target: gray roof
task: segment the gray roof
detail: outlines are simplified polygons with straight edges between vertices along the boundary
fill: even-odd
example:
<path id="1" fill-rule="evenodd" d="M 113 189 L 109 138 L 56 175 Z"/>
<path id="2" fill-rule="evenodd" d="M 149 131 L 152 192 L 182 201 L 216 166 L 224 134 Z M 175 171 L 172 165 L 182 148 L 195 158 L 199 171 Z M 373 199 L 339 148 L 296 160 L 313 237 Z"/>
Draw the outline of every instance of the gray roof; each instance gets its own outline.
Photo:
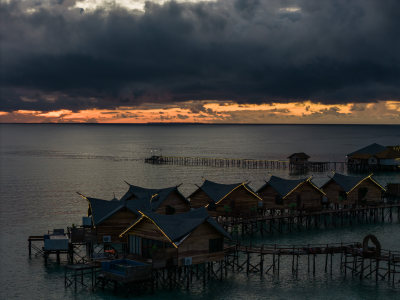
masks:
<path id="1" fill-rule="evenodd" d="M 135 186 L 129 184 L 129 189 L 121 199 L 120 201 L 125 203 L 126 206 L 131 210 L 141 210 L 146 211 L 150 210 L 153 211 L 157 210 L 159 206 L 163 203 L 172 192 L 176 191 L 180 195 L 181 195 L 183 200 L 187 201 L 185 197 L 180 193 L 177 186 L 167 188 L 159 189 L 151 189 Z"/>
<path id="2" fill-rule="evenodd" d="M 381 152 L 386 150 L 388 148 L 386 147 L 376 143 L 374 143 L 351 153 L 347 154 L 347 156 L 351 156 L 357 154 L 363 154 L 374 155 Z"/>
<path id="3" fill-rule="evenodd" d="M 258 191 L 259 192 L 267 186 L 271 186 L 281 197 L 284 197 L 297 186 L 307 180 L 307 178 L 294 180 L 286 179 L 275 176 L 271 176 L 271 178 L 266 183 L 266 184 L 261 187 Z"/>
<path id="4" fill-rule="evenodd" d="M 171 215 L 165 215 L 157 214 L 153 212 L 143 212 L 143 214 L 153 220 L 169 238 L 172 242 L 176 243 L 180 241 L 189 234 L 202 224 L 206 222 L 216 229 L 220 233 L 227 238 L 231 239 L 231 237 L 208 213 L 206 209 L 203 207 L 184 213 L 177 214 Z"/>
<path id="5" fill-rule="evenodd" d="M 137 210 L 146 211 L 154 211 L 166 200 L 170 193 L 176 190 L 182 197 L 186 201 L 185 197 L 178 190 L 177 186 L 160 189 L 149 189 L 131 185 L 129 185 L 129 189 L 120 200 L 114 199 L 110 201 L 94 198 L 86 197 L 90 203 L 94 225 L 98 225 L 113 215 L 121 209 L 125 208 L 138 215 L 140 215 Z"/>
<path id="6" fill-rule="evenodd" d="M 311 157 L 310 156 L 303 152 L 299 152 L 301 153 L 295 153 L 291 154 L 288 158 L 291 158 L 295 156 L 299 158 L 307 159 Z"/>
<path id="7" fill-rule="evenodd" d="M 244 183 L 224 184 L 218 183 L 207 180 L 205 180 L 201 186 L 199 188 L 205 192 L 209 197 L 211 199 L 215 202 L 217 202 L 220 200 L 234 189 L 243 184 Z M 247 185 L 245 187 L 251 191 L 253 190 Z"/>
<path id="8" fill-rule="evenodd" d="M 110 200 L 112 201 L 88 197 L 86 197 L 90 204 L 93 221 L 94 225 L 98 225 L 99 224 L 110 216 L 124 207 L 121 203 L 120 201 Z"/>
<path id="9" fill-rule="evenodd" d="M 348 192 L 361 181 L 366 177 L 354 176 L 349 176 L 337 173 L 335 173 L 331 180 L 335 181 L 345 192 Z M 329 181 L 325 184 L 326 185 Z"/>

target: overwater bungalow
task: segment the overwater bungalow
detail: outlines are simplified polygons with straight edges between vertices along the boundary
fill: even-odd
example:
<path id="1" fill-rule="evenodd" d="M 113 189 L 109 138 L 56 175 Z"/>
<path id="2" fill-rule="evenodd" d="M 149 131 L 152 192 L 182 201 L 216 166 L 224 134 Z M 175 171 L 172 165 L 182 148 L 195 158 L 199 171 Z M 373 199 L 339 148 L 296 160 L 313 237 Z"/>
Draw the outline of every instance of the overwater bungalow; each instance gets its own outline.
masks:
<path id="1" fill-rule="evenodd" d="M 348 168 L 354 170 L 358 171 L 373 170 L 400 170 L 400 146 L 383 146 L 374 142 L 373 144 L 367 146 L 351 153 L 347 154 Z"/>
<path id="2" fill-rule="evenodd" d="M 91 219 L 90 226 L 95 229 L 96 239 L 98 243 L 106 242 L 119 243 L 121 242 L 119 235 L 133 220 L 141 216 L 139 211 L 149 211 L 161 214 L 171 214 L 184 212 L 190 210 L 189 202 L 185 198 L 179 191 L 177 186 L 163 189 L 150 189 L 129 185 L 129 189 L 121 199 L 105 200 L 83 196 L 88 202 L 88 215 Z"/>
<path id="3" fill-rule="evenodd" d="M 154 268 L 177 265 L 189 265 L 212 261 L 219 261 L 224 259 L 224 238 L 231 238 L 229 234 L 210 216 L 205 208 L 199 208 L 186 213 L 171 215 L 162 215 L 151 212 L 145 212 L 139 211 L 140 216 L 133 224 L 129 226 L 120 234 L 120 238 L 127 242 L 130 255 L 139 258 L 151 260 Z"/>
<path id="4" fill-rule="evenodd" d="M 126 225 L 131 223 L 133 218 L 137 218 L 138 214 L 136 210 L 125 203 L 117 199 L 109 200 L 98 199 L 81 195 L 83 197 L 88 201 L 88 218 L 83 218 L 90 221 L 83 224 L 92 228 L 92 235 L 94 235 L 94 241 L 98 243 L 108 242 L 119 243 L 120 241 L 118 236 L 121 230 L 126 227 Z"/>
<path id="5" fill-rule="evenodd" d="M 382 197 L 385 190 L 372 176 L 372 174 L 365 177 L 355 176 L 349 176 L 337 173 L 334 174 L 322 187 L 322 189 L 326 194 L 330 203 L 334 204 L 337 209 L 340 206 L 345 207 L 363 205 L 374 205 L 382 202 Z"/>
<path id="6" fill-rule="evenodd" d="M 286 209 L 309 210 L 318 210 L 322 209 L 324 192 L 315 185 L 311 180 L 312 177 L 302 179 L 292 180 L 281 178 L 276 176 L 272 176 L 257 192 L 263 200 L 265 209 Z"/>
<path id="7" fill-rule="evenodd" d="M 243 215 L 254 213 L 256 212 L 258 208 L 262 207 L 262 199 L 250 188 L 246 182 L 231 184 L 223 184 L 205 180 L 201 186 L 188 197 L 193 208 L 206 207 L 213 216 L 224 215 L 224 214 Z"/>

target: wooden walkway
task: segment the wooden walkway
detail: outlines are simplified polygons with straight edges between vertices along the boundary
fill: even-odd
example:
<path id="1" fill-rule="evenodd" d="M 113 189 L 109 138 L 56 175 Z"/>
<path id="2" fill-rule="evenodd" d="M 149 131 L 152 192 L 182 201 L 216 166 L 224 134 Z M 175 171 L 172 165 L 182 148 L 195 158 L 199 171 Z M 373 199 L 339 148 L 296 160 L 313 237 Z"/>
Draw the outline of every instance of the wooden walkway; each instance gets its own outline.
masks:
<path id="1" fill-rule="evenodd" d="M 182 289 L 201 288 L 205 289 L 210 281 L 223 280 L 232 274 L 244 274 L 250 277 L 255 275 L 262 278 L 278 279 L 283 276 L 292 276 L 296 278 L 307 276 L 316 276 L 320 273 L 332 275 L 348 276 L 362 280 L 369 279 L 385 283 L 396 288 L 400 286 L 400 251 L 383 250 L 368 246 L 363 248 L 363 243 L 357 242 L 351 243 L 340 243 L 293 245 L 265 244 L 258 246 L 236 244 L 226 247 L 226 254 L 223 260 L 192 265 L 171 267 L 152 270 L 152 276 L 146 280 L 127 284 L 122 281 L 104 278 L 98 266 L 92 264 L 71 266 L 67 266 L 65 273 L 65 287 L 73 286 L 77 290 L 77 284 L 92 290 L 109 288 L 116 293 L 123 293 L 127 296 L 132 293 L 143 292 L 164 289 Z"/>
<path id="2" fill-rule="evenodd" d="M 229 232 L 235 237 L 242 235 L 253 235 L 258 233 L 262 235 L 266 234 L 281 233 L 290 233 L 296 231 L 301 231 L 311 229 L 333 228 L 346 227 L 351 227 L 358 224 L 374 224 L 380 222 L 391 222 L 395 221 L 400 222 L 400 204 L 392 204 L 388 205 L 384 205 L 343 209 L 337 209 L 325 210 L 314 212 L 292 212 L 282 213 L 277 210 L 268 210 L 265 214 L 252 216 L 229 216 L 229 215 L 217 217 L 217 221 Z"/>
<path id="3" fill-rule="evenodd" d="M 325 273 L 333 274 L 335 268 L 339 268 L 340 273 L 346 277 L 350 273 L 353 277 L 358 276 L 361 280 L 365 278 L 375 278 L 376 281 L 381 280 L 385 280 L 394 286 L 400 283 L 400 251 L 383 250 L 372 247 L 363 247 L 363 243 L 355 242 L 353 243 L 338 243 L 318 244 L 296 245 L 274 245 L 248 246 L 238 244 L 232 247 L 227 259 L 227 264 L 231 267 L 232 271 L 251 273 L 257 273 L 262 277 L 266 275 L 278 276 L 282 269 L 291 270 L 292 275 L 296 276 L 301 272 L 316 275 L 317 269 L 322 268 Z M 289 266 L 282 268 L 282 264 L 289 264 Z"/>
<path id="4" fill-rule="evenodd" d="M 194 166 L 201 166 L 225 168 L 232 167 L 254 169 L 288 169 L 294 172 L 302 172 L 306 171 L 319 172 L 323 172 L 333 170 L 339 170 L 344 171 L 346 166 L 346 162 L 309 162 L 305 165 L 291 165 L 288 160 L 259 160 L 253 159 L 231 158 L 194 157 L 168 156 L 152 156 L 145 159 L 145 163 L 160 165 L 162 164 L 171 165 Z"/>

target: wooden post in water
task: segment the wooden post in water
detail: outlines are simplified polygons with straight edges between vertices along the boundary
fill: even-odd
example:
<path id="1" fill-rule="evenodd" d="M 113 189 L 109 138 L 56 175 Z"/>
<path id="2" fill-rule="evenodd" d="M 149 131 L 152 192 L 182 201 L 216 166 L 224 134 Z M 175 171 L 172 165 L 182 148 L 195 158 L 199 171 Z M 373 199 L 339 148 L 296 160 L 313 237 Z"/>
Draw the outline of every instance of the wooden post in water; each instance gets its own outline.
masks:
<path id="1" fill-rule="evenodd" d="M 325 270 L 324 268 L 326 274 L 327 272 L 328 257 L 328 245 L 327 243 L 325 250 L 326 254 L 325 255 Z"/>
<path id="2" fill-rule="evenodd" d="M 316 254 L 313 254 L 313 275 L 315 276 L 316 267 L 315 264 Z"/>

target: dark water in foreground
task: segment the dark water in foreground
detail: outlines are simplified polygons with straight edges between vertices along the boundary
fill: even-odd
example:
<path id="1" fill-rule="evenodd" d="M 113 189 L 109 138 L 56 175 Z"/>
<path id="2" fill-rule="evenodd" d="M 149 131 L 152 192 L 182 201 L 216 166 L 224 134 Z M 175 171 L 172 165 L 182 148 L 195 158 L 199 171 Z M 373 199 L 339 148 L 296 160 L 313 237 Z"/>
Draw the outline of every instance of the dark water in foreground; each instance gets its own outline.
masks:
<path id="1" fill-rule="evenodd" d="M 250 170 L 246 169 L 147 165 L 142 162 L 143 158 L 150 155 L 151 150 L 157 148 L 165 155 L 282 159 L 294 152 L 304 151 L 314 160 L 344 161 L 345 154 L 374 142 L 386 145 L 400 144 L 400 126 L 331 126 L 273 125 L 269 126 L 211 125 L 166 126 L 152 125 L 2 125 L 0 127 L 0 180 L 1 184 L 0 223 L 2 230 L 0 234 L 0 299 L 116 299 L 111 293 L 91 293 L 84 290 L 75 295 L 71 289 L 64 290 L 63 268 L 55 265 L 45 268 L 41 258 L 28 259 L 27 240 L 28 235 L 41 235 L 49 229 L 80 223 L 88 205 L 74 192 L 79 191 L 90 196 L 111 199 L 114 192 L 118 198 L 126 191 L 127 187 L 123 180 L 144 187 L 164 187 L 181 183 L 181 191 L 188 196 L 202 181 L 202 177 L 221 182 L 251 181 L 250 185 L 255 189 L 261 186 L 270 173 L 288 178 L 287 171 Z M 344 279 L 340 274 L 326 275 L 321 268 L 315 277 L 300 273 L 298 279 L 282 274 L 280 281 L 241 274 L 230 275 L 228 279 L 210 284 L 206 289 L 198 288 L 189 291 L 161 292 L 151 295 L 143 295 L 143 299 L 289 299 L 400 299 L 399 290 L 395 290 L 383 282 L 376 285 L 373 280 Z M 312 231 L 258 239 L 257 243 L 322 243 L 346 241 L 360 241 L 367 233 L 373 233 L 378 237 L 384 248 L 400 250 L 400 224 L 365 225 L 346 229 Z M 395 181 L 400 182 L 400 175 L 387 173 L 375 175 L 380 182 Z M 326 174 L 315 174 L 317 183 L 326 180 Z"/>

